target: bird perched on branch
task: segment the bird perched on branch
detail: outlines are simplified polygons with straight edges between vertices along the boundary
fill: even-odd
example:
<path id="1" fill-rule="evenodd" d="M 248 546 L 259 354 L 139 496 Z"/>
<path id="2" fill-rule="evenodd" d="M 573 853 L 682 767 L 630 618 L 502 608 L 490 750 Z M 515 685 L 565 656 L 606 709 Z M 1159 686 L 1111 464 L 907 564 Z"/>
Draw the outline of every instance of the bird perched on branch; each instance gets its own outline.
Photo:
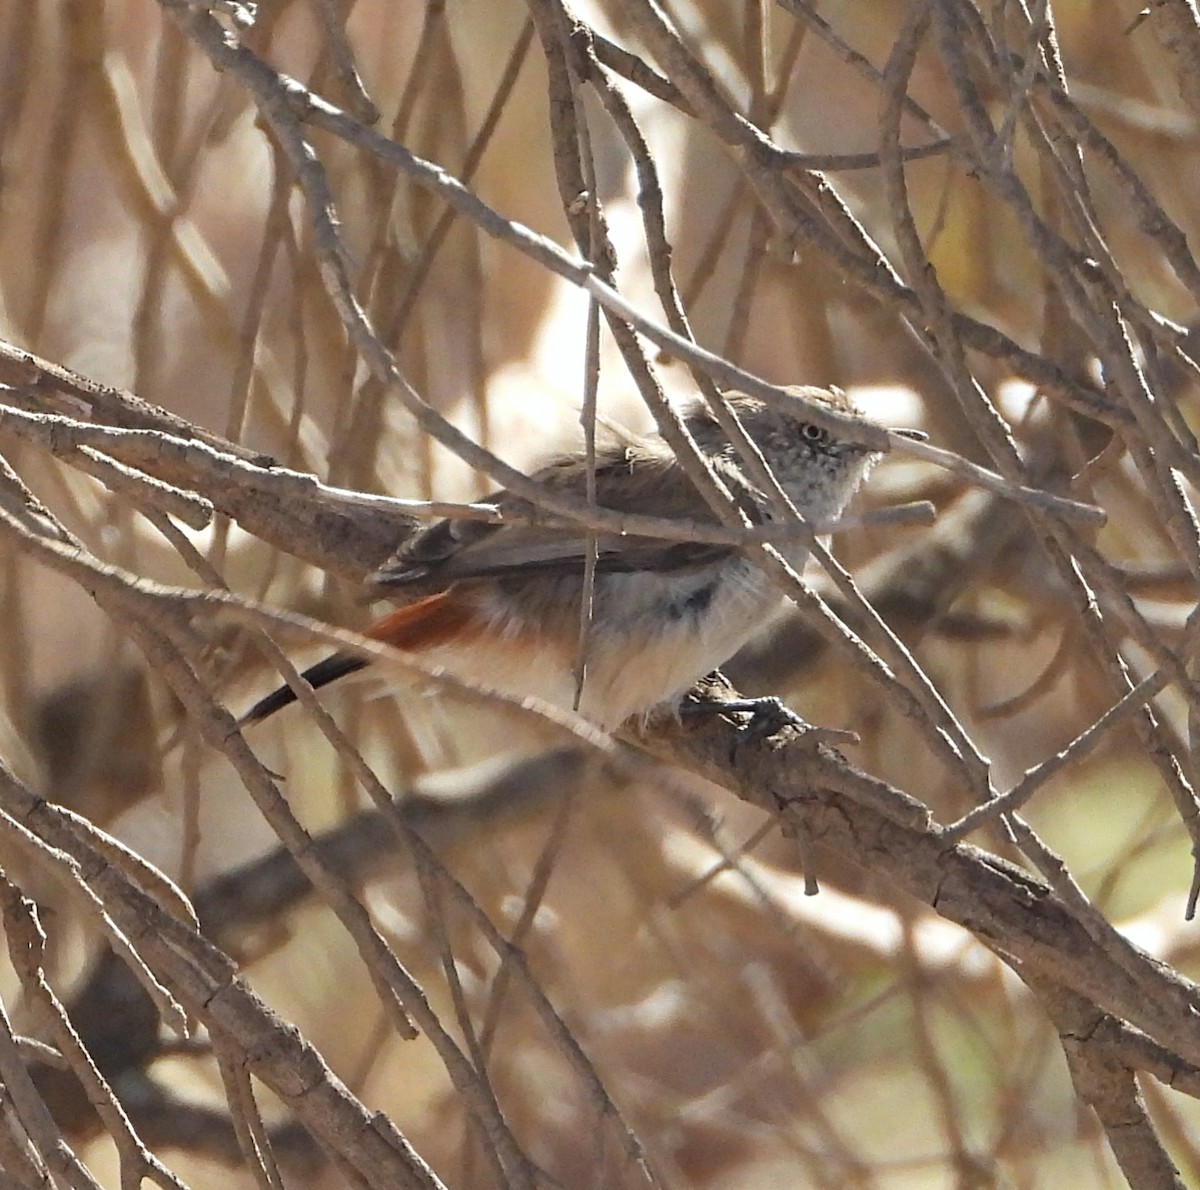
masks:
<path id="1" fill-rule="evenodd" d="M 674 704 L 696 681 L 725 662 L 768 623 L 785 599 L 750 554 L 735 545 L 661 539 L 586 528 L 569 522 L 535 523 L 518 515 L 510 524 L 445 519 L 410 537 L 371 580 L 380 593 L 417 598 L 368 626 L 365 636 L 436 664 L 457 676 L 514 697 L 534 696 L 579 713 L 606 730 L 663 704 Z M 841 514 L 878 454 L 815 423 L 813 408 L 858 415 L 848 398 L 838 390 L 796 388 L 793 408 L 781 408 L 737 392 L 724 399 L 797 511 L 810 523 L 828 523 Z M 613 438 L 597 445 L 594 463 L 594 500 L 600 509 L 710 524 L 719 521 L 666 442 L 656 435 L 631 441 Z M 762 525 L 786 515 L 760 486 L 713 411 L 697 398 L 681 414 L 688 432 L 749 523 Z M 587 456 L 580 451 L 551 462 L 531 477 L 552 492 L 584 502 L 589 489 Z M 338 652 L 308 669 L 303 676 L 315 689 L 366 667 L 369 659 L 352 652 Z M 285 685 L 259 701 L 241 720 L 245 724 L 260 722 L 297 698 Z M 505 513 L 530 513 L 530 502 L 503 490 L 489 499 Z M 802 542 L 778 547 L 794 568 L 802 567 L 807 551 Z M 593 558 L 589 616 L 581 616 L 588 556 Z"/>

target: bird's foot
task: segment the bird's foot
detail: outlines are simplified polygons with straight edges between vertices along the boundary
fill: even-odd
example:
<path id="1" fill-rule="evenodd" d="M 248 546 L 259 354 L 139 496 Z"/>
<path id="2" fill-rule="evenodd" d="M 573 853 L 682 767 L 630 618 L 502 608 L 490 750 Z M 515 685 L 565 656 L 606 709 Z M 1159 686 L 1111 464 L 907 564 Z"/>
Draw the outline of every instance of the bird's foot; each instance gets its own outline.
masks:
<path id="1" fill-rule="evenodd" d="M 786 728 L 793 728 L 809 737 L 814 742 L 842 743 L 855 742 L 860 738 L 854 732 L 810 724 L 775 696 L 745 697 L 736 694 L 732 697 L 722 697 L 723 692 L 732 691 L 727 681 L 718 673 L 703 680 L 685 699 L 680 707 L 680 715 L 711 714 L 738 714 L 750 717 L 738 727 L 739 745 L 751 744 L 770 737 Z"/>

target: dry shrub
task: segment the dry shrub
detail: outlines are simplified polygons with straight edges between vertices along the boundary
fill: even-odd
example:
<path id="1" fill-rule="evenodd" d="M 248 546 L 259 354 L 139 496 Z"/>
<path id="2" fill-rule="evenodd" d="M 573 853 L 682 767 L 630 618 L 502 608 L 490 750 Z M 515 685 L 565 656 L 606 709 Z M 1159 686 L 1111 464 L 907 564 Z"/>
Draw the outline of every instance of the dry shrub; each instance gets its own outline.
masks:
<path id="1" fill-rule="evenodd" d="M 1195 895 L 1197 518 L 1195 180 L 1200 112 L 1200 32 L 1192 5 L 999 4 L 617 3 L 197 3 L 5 4 L 0 89 L 3 406 L 3 757 L 0 834 L 8 963 L 0 983 L 0 1166 L 5 1186 L 158 1184 L 694 1186 L 1175 1185 L 1200 1174 L 1191 910 Z M 328 625 L 364 625 L 361 582 L 424 510 L 363 502 L 352 491 L 462 502 L 573 440 L 590 389 L 604 417 L 640 429 L 661 415 L 660 399 L 730 382 L 732 366 L 774 382 L 842 385 L 887 423 L 916 425 L 994 480 L 899 452 L 879 469 L 858 509 L 932 500 L 935 523 L 875 522 L 837 537 L 838 566 L 815 567 L 803 606 L 727 667 L 739 688 L 780 692 L 812 721 L 857 732 L 839 751 L 796 734 L 740 746 L 732 722 L 652 723 L 629 747 L 387 665 L 393 698 L 329 698 L 342 738 L 302 707 L 240 738 L 230 721 L 301 647 L 329 647 Z"/>

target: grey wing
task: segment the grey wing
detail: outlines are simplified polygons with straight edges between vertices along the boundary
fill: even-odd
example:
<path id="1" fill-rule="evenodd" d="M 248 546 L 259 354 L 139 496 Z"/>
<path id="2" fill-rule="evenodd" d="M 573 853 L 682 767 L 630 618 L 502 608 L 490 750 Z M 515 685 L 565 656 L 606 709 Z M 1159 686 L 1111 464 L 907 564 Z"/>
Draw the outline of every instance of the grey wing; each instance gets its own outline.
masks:
<path id="1" fill-rule="evenodd" d="M 442 521 L 408 540 L 374 577 L 373 583 L 380 588 L 442 589 L 454 582 L 487 577 L 544 573 L 580 573 L 590 547 L 587 533 L 572 525 L 489 524 L 481 522 Z M 715 519 L 697 492 L 663 448 L 611 446 L 597 458 L 596 503 L 606 509 L 711 523 Z M 595 537 L 598 572 L 627 572 L 649 569 L 662 572 L 688 569 L 730 556 L 733 547 L 600 532 Z M 562 460 L 535 474 L 533 478 L 564 494 L 585 498 L 586 473 L 577 460 Z M 490 499 L 503 509 L 516 513 L 532 511 L 532 505 L 503 491 Z M 741 491 L 739 502 L 753 511 L 747 490 Z M 739 476 L 726 474 L 724 478 L 745 490 Z"/>

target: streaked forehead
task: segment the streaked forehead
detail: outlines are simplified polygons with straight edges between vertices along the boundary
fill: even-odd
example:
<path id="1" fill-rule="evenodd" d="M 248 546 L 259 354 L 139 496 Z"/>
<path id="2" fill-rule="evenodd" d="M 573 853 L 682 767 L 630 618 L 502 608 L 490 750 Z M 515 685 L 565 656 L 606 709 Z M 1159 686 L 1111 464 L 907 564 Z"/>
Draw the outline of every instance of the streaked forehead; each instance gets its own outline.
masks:
<path id="1" fill-rule="evenodd" d="M 783 386 L 787 392 L 799 398 L 797 412 L 802 413 L 800 402 L 807 402 L 828 408 L 834 412 L 857 416 L 861 416 L 861 411 L 846 392 L 835 388 L 829 389 L 812 386 L 792 385 L 794 386 Z"/>
<path id="2" fill-rule="evenodd" d="M 782 418 L 804 422 L 806 414 L 814 408 L 824 409 L 837 414 L 863 419 L 864 415 L 848 395 L 840 390 L 798 385 L 794 386 L 783 386 L 785 391 L 796 398 L 794 409 L 785 409 L 773 404 L 769 406 L 758 398 L 740 392 L 725 392 L 725 398 L 739 415 L 769 422 Z M 707 408 L 701 404 L 702 415 L 711 418 Z"/>

